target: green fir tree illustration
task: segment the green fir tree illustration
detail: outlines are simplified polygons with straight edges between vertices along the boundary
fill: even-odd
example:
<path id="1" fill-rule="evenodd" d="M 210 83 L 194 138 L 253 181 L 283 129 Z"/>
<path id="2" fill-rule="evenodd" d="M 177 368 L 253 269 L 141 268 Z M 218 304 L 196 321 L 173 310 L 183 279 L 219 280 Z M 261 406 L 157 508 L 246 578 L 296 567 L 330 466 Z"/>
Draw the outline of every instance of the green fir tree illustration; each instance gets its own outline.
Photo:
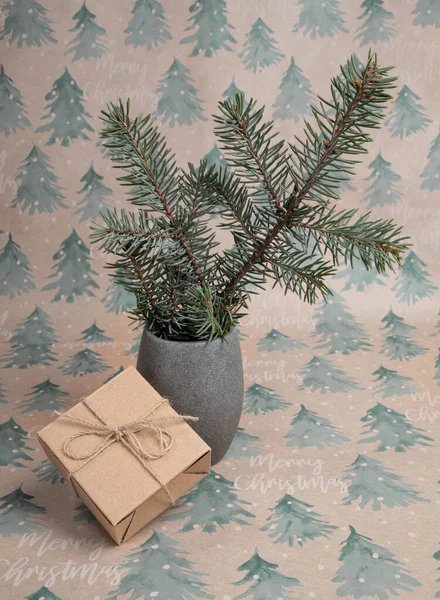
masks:
<path id="1" fill-rule="evenodd" d="M 297 122 L 310 112 L 310 104 L 312 100 L 311 87 L 309 80 L 302 74 L 302 70 L 296 65 L 293 57 L 291 57 L 290 65 L 283 76 L 279 90 L 279 93 L 273 106 L 274 110 L 273 119 L 290 120 Z"/>
<path id="2" fill-rule="evenodd" d="M 427 264 L 417 256 L 414 251 L 410 251 L 403 263 L 403 269 L 400 271 L 395 284 L 392 289 L 395 292 L 399 302 L 403 302 L 409 305 L 416 304 L 419 300 L 432 297 L 434 292 L 439 288 L 429 280 L 430 274 L 424 268 Z"/>
<path id="3" fill-rule="evenodd" d="M 120 366 L 116 371 L 111 374 L 110 375 L 109 377 L 104 380 L 103 384 L 104 384 L 108 382 L 118 375 L 124 371 L 124 367 L 122 366 Z"/>
<path id="4" fill-rule="evenodd" d="M 143 333 L 142 328 L 135 337 L 129 349 L 125 352 L 124 351 L 124 356 L 137 356 L 139 349 Z"/>
<path id="5" fill-rule="evenodd" d="M 73 54 L 72 60 L 77 61 L 83 59 L 98 59 L 103 57 L 107 53 L 107 48 L 102 39 L 106 34 L 106 30 L 97 24 L 96 19 L 96 15 L 89 11 L 84 0 L 82 6 L 72 17 L 76 23 L 74 27 L 68 31 L 75 33 L 77 35 L 68 43 L 66 54 Z"/>
<path id="6" fill-rule="evenodd" d="M 440 550 L 438 550 L 433 556 L 434 559 L 438 561 L 440 561 Z M 434 597 L 436 598 L 440 598 L 440 589 L 435 595 Z M 439 577 L 436 581 L 436 582 L 440 582 L 440 578 Z M 440 570 L 440 567 L 438 567 L 438 570 Z"/>
<path id="7" fill-rule="evenodd" d="M 3 63 L 0 66 L 0 132 L 8 136 L 31 125 L 21 93 L 13 84 L 13 80 L 5 73 Z"/>
<path id="8" fill-rule="evenodd" d="M 228 99 L 234 100 L 236 95 L 239 94 L 243 94 L 243 91 L 238 88 L 235 83 L 235 78 L 233 78 L 230 85 L 228 87 L 223 93 L 222 96 L 223 98 Z"/>
<path id="9" fill-rule="evenodd" d="M 246 590 L 241 594 L 236 596 L 234 600 L 248 599 L 255 600 L 263 600 L 283 598 L 293 600 L 299 600 L 305 595 L 301 593 L 292 595 L 292 588 L 296 587 L 301 585 L 300 581 L 294 577 L 284 575 L 278 570 L 279 565 L 265 560 L 260 556 L 257 548 L 252 557 L 238 568 L 238 571 L 246 573 L 241 580 L 234 582 L 234 585 L 240 586 L 247 585 Z"/>
<path id="10" fill-rule="evenodd" d="M 67 404 L 68 393 L 61 390 L 59 385 L 51 382 L 50 377 L 41 383 L 33 386 L 31 392 L 25 395 L 24 399 L 17 405 L 21 409 L 21 413 L 26 413 L 36 411 L 41 412 L 47 410 L 59 410 L 65 408 Z"/>
<path id="11" fill-rule="evenodd" d="M 413 21 L 413 25 L 417 26 L 419 25 L 423 27 L 432 25 L 439 29 L 440 25 L 440 8 L 439 4 L 437 0 L 418 0 L 415 8 L 412 14 L 416 15 Z"/>
<path id="12" fill-rule="evenodd" d="M 2 360 L 5 364 L 5 368 L 17 368 L 22 369 L 38 365 L 49 365 L 57 360 L 54 352 L 53 347 L 57 339 L 52 323 L 48 314 L 37 306 L 32 313 L 19 324 L 14 331 L 10 339 L 11 350 Z"/>
<path id="13" fill-rule="evenodd" d="M 440 132 L 432 143 L 432 144 L 428 154 L 428 161 L 421 175 L 423 180 L 420 186 L 421 189 L 427 189 L 431 191 L 440 189 Z"/>
<path id="14" fill-rule="evenodd" d="M 405 84 L 398 93 L 389 116 L 385 123 L 389 128 L 393 137 L 399 137 L 402 139 L 420 131 L 425 131 L 427 126 L 433 121 L 425 115 L 425 108 L 417 101 L 421 98 L 416 94 Z"/>
<path id="15" fill-rule="evenodd" d="M 420 501 L 427 502 L 410 484 L 405 483 L 405 479 L 386 468 L 383 462 L 363 455 L 359 455 L 356 459 L 347 469 L 342 480 L 348 483 L 348 494 L 343 500 L 343 505 L 349 505 L 360 499 L 359 507 L 363 510 L 371 501 L 374 512 L 385 506 L 391 508 L 398 506 L 407 506 L 412 503 Z"/>
<path id="16" fill-rule="evenodd" d="M 244 413 L 248 414 L 252 413 L 256 415 L 261 414 L 265 414 L 280 409 L 285 410 L 289 405 L 289 403 L 285 402 L 276 394 L 275 390 L 258 383 L 255 383 L 248 387 L 245 392 L 244 405 Z"/>
<path id="17" fill-rule="evenodd" d="M 267 519 L 267 523 L 260 530 L 267 532 L 270 538 L 274 539 L 274 543 L 288 543 L 291 548 L 296 544 L 302 547 L 307 541 L 323 537 L 329 538 L 331 534 L 337 527 L 330 525 L 326 521 L 322 520 L 321 515 L 313 511 L 313 506 L 294 497 L 287 493 L 270 509 L 271 513 Z"/>
<path id="18" fill-rule="evenodd" d="M 49 482 L 53 485 L 57 483 L 64 484 L 65 480 L 60 474 L 56 467 L 46 458 L 38 467 L 32 470 L 33 473 L 35 473 L 39 481 Z"/>
<path id="19" fill-rule="evenodd" d="M 41 529 L 41 522 L 39 516 L 46 512 L 46 509 L 33 503 L 34 496 L 24 493 L 22 489 L 22 484 L 12 492 L 0 498 L 0 536 L 4 537 L 8 537 L 15 534 L 19 535 L 28 534 Z"/>
<path id="20" fill-rule="evenodd" d="M 398 187 L 402 178 L 391 169 L 391 163 L 383 158 L 380 151 L 375 159 L 370 163 L 368 167 L 371 171 L 370 175 L 365 179 L 372 182 L 363 195 L 362 200 L 368 203 L 368 209 L 377 206 L 396 205 L 398 199 L 402 197 L 402 193 Z"/>
<path id="21" fill-rule="evenodd" d="M 311 392 L 319 391 L 324 394 L 329 392 L 336 393 L 341 393 L 350 391 L 356 389 L 361 389 L 357 383 L 345 372 L 334 365 L 330 360 L 320 357 L 314 356 L 311 361 L 307 364 L 301 372 L 302 380 L 299 390 L 311 389 Z"/>
<path id="22" fill-rule="evenodd" d="M 375 283 L 382 286 L 385 284 L 381 277 L 388 277 L 387 273 L 380 273 L 374 268 L 368 269 L 363 265 L 361 261 L 354 259 L 352 269 L 350 266 L 337 272 L 334 276 L 334 280 L 341 279 L 347 279 L 341 291 L 348 291 L 354 289 L 359 292 L 363 292 L 368 287 Z"/>
<path id="23" fill-rule="evenodd" d="M 227 479 L 212 469 L 210 473 L 205 477 L 189 492 L 182 497 L 177 506 L 169 511 L 162 521 L 185 520 L 190 517 L 179 531 L 184 532 L 192 531 L 199 526 L 203 531 L 211 534 L 216 532 L 218 527 L 222 527 L 231 523 L 235 523 L 239 525 L 250 525 L 249 520 L 256 516 L 245 508 L 251 504 L 239 498 L 234 487 L 234 482 Z"/>
<path id="24" fill-rule="evenodd" d="M 159 96 L 159 100 L 157 104 L 157 109 L 154 116 L 161 120 L 162 125 L 169 121 L 169 126 L 173 128 L 176 123 L 179 125 L 190 125 L 199 120 L 206 120 L 204 114 L 204 110 L 201 105 L 203 101 L 198 96 L 198 91 L 192 83 L 194 81 L 189 74 L 189 69 L 182 64 L 178 59 L 175 58 L 170 68 L 164 75 L 156 91 Z"/>
<path id="25" fill-rule="evenodd" d="M 361 7 L 363 11 L 361 16 L 357 18 L 362 21 L 362 25 L 358 29 L 354 38 L 355 40 L 360 39 L 360 46 L 375 44 L 378 42 L 389 42 L 394 36 L 395 32 L 395 28 L 393 24 L 394 19 L 394 15 L 383 7 L 384 0 L 363 0 Z"/>
<path id="26" fill-rule="evenodd" d="M 58 185 L 58 177 L 53 173 L 51 164 L 48 155 L 34 144 L 32 150 L 23 162 L 19 172 L 18 178 L 19 184 L 16 196 L 11 205 L 13 208 L 19 207 L 22 212 L 28 210 L 30 215 L 37 213 L 51 213 L 55 210 L 61 208 L 67 208 L 67 205 L 63 202 L 64 198 L 62 191 L 64 188 Z"/>
<path id="27" fill-rule="evenodd" d="M 207 167 L 215 167 L 217 171 L 220 169 L 227 170 L 226 162 L 224 156 L 220 151 L 217 145 L 215 143 L 213 147 L 202 159 L 207 162 Z"/>
<path id="28" fill-rule="evenodd" d="M 276 351 L 285 353 L 295 349 L 301 349 L 307 347 L 307 344 L 299 340 L 293 339 L 273 328 L 267 335 L 258 342 L 258 349 L 262 352 L 274 352 Z"/>
<path id="29" fill-rule="evenodd" d="M 157 0 L 136 0 L 133 8 L 131 12 L 132 18 L 127 28 L 124 32 L 128 35 L 125 40 L 125 45 L 144 46 L 149 50 L 167 42 L 172 39 L 162 3 Z"/>
<path id="30" fill-rule="evenodd" d="M 296 32 L 302 30 L 304 36 L 310 35 L 312 40 L 317 36 L 322 37 L 332 37 L 341 32 L 347 32 L 342 12 L 339 7 L 339 0 L 299 0 L 299 4 L 301 8 L 298 20 L 293 31 Z"/>
<path id="31" fill-rule="evenodd" d="M 374 394 L 380 395 L 384 398 L 409 395 L 418 391 L 418 387 L 413 382 L 412 378 L 401 375 L 396 370 L 387 369 L 381 365 L 377 370 L 372 373 L 375 378 L 374 382 L 378 384 L 374 390 Z"/>
<path id="32" fill-rule="evenodd" d="M 126 558 L 126 566 L 130 570 L 123 577 L 121 582 L 116 590 L 108 594 L 108 600 L 117 600 L 122 596 L 129 594 L 132 599 L 143 597 L 147 589 L 151 597 L 157 596 L 165 599 L 182 600 L 215 600 L 214 596 L 207 592 L 208 585 L 203 582 L 204 574 L 197 571 L 195 564 L 186 558 L 189 553 L 181 549 L 179 543 L 171 538 L 160 533 L 154 531 L 149 539 L 130 553 Z"/>
<path id="33" fill-rule="evenodd" d="M 433 440 L 424 434 L 424 430 L 416 427 L 402 414 L 378 402 L 376 406 L 368 410 L 366 415 L 360 419 L 364 423 L 362 435 L 366 435 L 371 436 L 358 441 L 358 443 L 379 443 L 375 452 L 383 452 L 387 450 L 393 450 L 396 452 L 405 452 L 407 448 L 411 448 L 416 445 L 425 446 L 430 446 Z"/>
<path id="34" fill-rule="evenodd" d="M 112 280 L 106 291 L 105 295 L 101 300 L 104 304 L 108 312 L 119 314 L 133 309 L 136 305 L 136 299 L 133 292 L 126 290 L 123 284 L 123 270 L 116 268 L 112 276 Z"/>
<path id="35" fill-rule="evenodd" d="M 392 596 L 400 595 L 400 590 L 412 592 L 414 588 L 422 585 L 419 581 L 409 575 L 409 571 L 397 560 L 392 552 L 385 548 L 373 543 L 372 539 L 358 533 L 354 528 L 350 525 L 350 535 L 343 543 L 343 547 L 339 559 L 343 564 L 339 569 L 336 576 L 332 581 L 341 584 L 336 591 L 337 597 L 344 597 L 349 596 L 358 600 L 371 597 L 376 597 L 380 600 L 387 600 Z"/>
<path id="36" fill-rule="evenodd" d="M 180 44 L 195 44 L 189 56 L 197 56 L 202 53 L 206 57 L 211 57 L 219 50 L 224 49 L 228 51 L 232 51 L 231 44 L 237 43 L 235 39 L 231 34 L 231 30 L 236 29 L 228 22 L 226 0 L 197 0 L 188 8 L 191 14 L 190 23 L 184 31 L 195 31 L 181 40 Z"/>
<path id="37" fill-rule="evenodd" d="M 327 349 L 328 354 L 350 354 L 358 350 L 370 350 L 371 344 L 366 340 L 370 339 L 352 314 L 348 311 L 346 302 L 341 296 L 335 293 L 328 301 L 323 301 L 316 312 L 316 325 L 312 336 L 319 338 L 320 342 L 316 347 L 320 349 L 323 348 Z"/>
<path id="38" fill-rule="evenodd" d="M 25 466 L 19 461 L 33 461 L 33 458 L 27 453 L 35 450 L 26 444 L 28 433 L 11 417 L 0 425 L 0 466 L 8 466 L 21 467 Z"/>
<path id="39" fill-rule="evenodd" d="M 82 331 L 78 341 L 87 344 L 105 344 L 113 342 L 113 339 L 105 334 L 103 329 L 102 329 L 97 326 L 95 321 L 87 328 Z"/>
<path id="40" fill-rule="evenodd" d="M 42 121 L 51 119 L 51 121 L 39 127 L 36 132 L 51 132 L 47 145 L 52 145 L 60 142 L 62 146 L 69 146 L 71 142 L 79 138 L 86 140 L 90 139 L 85 131 L 94 131 L 91 125 L 87 122 L 87 118 L 92 116 L 84 109 L 83 92 L 72 77 L 66 67 L 64 72 L 54 83 L 51 91 L 44 97 L 47 102 L 46 109 L 47 113 L 42 117 Z"/>
<path id="41" fill-rule="evenodd" d="M 49 279 L 55 279 L 43 287 L 43 291 L 57 290 L 51 302 L 57 302 L 63 299 L 67 302 L 71 303 L 82 295 L 95 296 L 90 288 L 98 289 L 99 285 L 94 280 L 92 276 L 98 273 L 91 268 L 89 257 L 90 251 L 78 235 L 74 228 L 71 233 L 61 244 L 61 248 L 52 256 L 55 263 L 52 274 L 49 275 Z"/>
<path id="42" fill-rule="evenodd" d="M 287 446 L 293 446 L 301 448 L 315 447 L 321 450 L 336 444 L 340 444 L 349 441 L 329 420 L 308 409 L 303 404 L 298 412 L 293 418 L 289 432 L 284 436 L 287 440 Z"/>
<path id="43" fill-rule="evenodd" d="M 278 44 L 273 35 L 273 30 L 269 28 L 261 18 L 258 18 L 252 26 L 246 37 L 243 49 L 239 56 L 242 59 L 246 69 L 253 70 L 253 72 L 262 71 L 268 67 L 279 64 L 284 55 L 279 49 Z"/>
<path id="44" fill-rule="evenodd" d="M 52 592 L 45 586 L 43 584 L 43 586 L 39 588 L 36 592 L 29 595 L 25 597 L 25 600 L 64 600 Z"/>
<path id="45" fill-rule="evenodd" d="M 60 368 L 64 374 L 83 377 L 85 375 L 95 373 L 102 373 L 110 368 L 103 360 L 101 355 L 88 348 L 85 348 L 68 359 Z"/>
<path id="46" fill-rule="evenodd" d="M 6 388 L 5 387 L 1 381 L 0 382 L 0 404 L 7 404 Z"/>
<path id="47" fill-rule="evenodd" d="M 25 45 L 29 47 L 40 47 L 46 43 L 58 43 L 54 36 L 54 32 L 51 26 L 53 22 L 47 15 L 47 9 L 40 3 L 35 0 L 9 0 L 3 5 L 2 9 L 5 15 L 3 27 L 0 31 L 0 40 L 9 38 L 9 46 L 16 42 L 17 48 L 21 48 Z"/>
<path id="48" fill-rule="evenodd" d="M 80 181 L 84 185 L 77 193 L 85 196 L 78 203 L 74 214 L 81 214 L 80 222 L 93 220 L 98 216 L 100 212 L 108 208 L 107 198 L 112 197 L 112 190 L 102 183 L 103 177 L 95 171 L 92 164 Z"/>
<path id="49" fill-rule="evenodd" d="M 35 285 L 32 279 L 32 270 L 30 266 L 28 258 L 21 252 L 19 244 L 14 241 L 10 232 L 7 243 L 0 252 L 0 296 L 7 296 L 11 299 L 35 289 Z"/>
<path id="50" fill-rule="evenodd" d="M 239 459 L 243 457 L 258 454 L 261 449 L 261 439 L 257 436 L 246 433 L 245 429 L 241 427 L 238 427 L 232 442 L 225 457 L 225 460 L 232 459 Z"/>
<path id="51" fill-rule="evenodd" d="M 403 318 L 395 314 L 391 307 L 389 311 L 381 321 L 385 325 L 381 328 L 385 331 L 385 339 L 382 348 L 382 353 L 394 360 L 408 360 L 413 357 L 425 354 L 427 352 L 427 348 L 421 346 L 411 339 L 411 331 L 415 330 L 415 327 L 405 323 Z"/>
<path id="52" fill-rule="evenodd" d="M 77 514 L 73 517 L 73 520 L 77 522 L 81 521 L 85 521 L 88 523 L 95 523 L 97 520 L 93 514 L 87 507 L 85 504 L 82 503 L 76 507 L 75 510 Z"/>

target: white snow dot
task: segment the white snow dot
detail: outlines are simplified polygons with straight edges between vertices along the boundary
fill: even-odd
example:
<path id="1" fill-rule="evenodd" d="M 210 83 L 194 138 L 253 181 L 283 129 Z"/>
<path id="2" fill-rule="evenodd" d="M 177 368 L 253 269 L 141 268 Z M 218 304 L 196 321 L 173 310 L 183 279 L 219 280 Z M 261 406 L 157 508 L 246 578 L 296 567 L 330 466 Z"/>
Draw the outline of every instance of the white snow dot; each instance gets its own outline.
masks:
<path id="1" fill-rule="evenodd" d="M 253 574 L 253 579 L 256 579 L 254 580 L 259 579 L 259 577 L 256 573 L 254 576 Z"/>
<path id="2" fill-rule="evenodd" d="M 318 570 L 322 571 L 323 569 L 324 571 L 324 566 L 321 564 L 318 565 Z"/>
<path id="3" fill-rule="evenodd" d="M 395 578 L 398 579 L 402 578 L 401 577 L 399 574 L 395 574 Z"/>
<path id="4" fill-rule="evenodd" d="M 170 565 L 169 564 L 165 564 L 164 566 L 163 564 L 163 569 L 167 570 L 170 569 Z"/>
<path id="5" fill-rule="evenodd" d="M 154 591 L 150 593 L 150 597 L 157 597 L 159 593 L 160 592 Z"/>
<path id="6" fill-rule="evenodd" d="M 361 578 L 359 578 L 359 582 L 362 583 L 366 582 L 365 581 L 365 579 Z"/>
<path id="7" fill-rule="evenodd" d="M 379 558 L 379 554 L 375 552 L 376 553 L 373 553 L 372 557 L 376 559 Z"/>

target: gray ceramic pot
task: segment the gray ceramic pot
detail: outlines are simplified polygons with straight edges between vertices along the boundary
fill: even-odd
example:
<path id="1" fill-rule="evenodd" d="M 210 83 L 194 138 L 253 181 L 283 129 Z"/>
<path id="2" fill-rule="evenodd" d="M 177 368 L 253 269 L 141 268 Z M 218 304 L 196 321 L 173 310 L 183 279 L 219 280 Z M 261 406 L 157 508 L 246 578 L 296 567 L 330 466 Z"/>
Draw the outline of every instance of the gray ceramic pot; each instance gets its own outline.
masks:
<path id="1" fill-rule="evenodd" d="M 163 396 L 169 399 L 172 406 L 178 413 L 195 416 L 200 419 L 192 425 L 195 430 L 212 449 L 212 464 L 219 462 L 228 450 L 237 429 L 243 406 L 243 367 L 238 333 L 235 329 L 224 340 L 218 339 L 211 342 L 185 342 L 164 340 L 153 335 L 145 328 L 141 341 L 136 368 L 152 386 Z"/>

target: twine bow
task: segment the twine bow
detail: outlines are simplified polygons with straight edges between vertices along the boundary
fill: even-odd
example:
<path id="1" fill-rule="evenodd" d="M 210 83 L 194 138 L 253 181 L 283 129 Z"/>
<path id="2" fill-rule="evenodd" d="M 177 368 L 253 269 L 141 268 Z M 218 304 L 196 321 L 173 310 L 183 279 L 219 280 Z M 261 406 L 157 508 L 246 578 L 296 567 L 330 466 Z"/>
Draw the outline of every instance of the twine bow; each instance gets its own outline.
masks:
<path id="1" fill-rule="evenodd" d="M 166 484 L 149 468 L 148 461 L 155 461 L 165 455 L 172 447 L 174 442 L 172 434 L 158 424 L 167 421 L 198 421 L 197 417 L 182 415 L 175 415 L 153 418 L 149 416 L 164 404 L 169 404 L 168 399 L 163 399 L 154 406 L 143 416 L 129 423 L 113 427 L 108 425 L 90 405 L 86 399 L 81 399 L 83 403 L 97 419 L 98 422 L 91 421 L 66 413 L 53 411 L 59 416 L 84 425 L 87 429 L 71 436 L 65 440 L 63 447 L 64 453 L 71 459 L 84 461 L 78 468 L 69 473 L 69 478 L 115 442 L 120 442 L 135 456 L 149 473 L 160 485 L 164 489 L 174 506 L 175 501 Z M 83 454 L 76 454 L 71 447 L 74 440 L 90 435 L 95 435 L 104 439 L 91 450 Z M 157 443 L 155 447 L 142 445 L 136 434 L 148 429 Z"/>

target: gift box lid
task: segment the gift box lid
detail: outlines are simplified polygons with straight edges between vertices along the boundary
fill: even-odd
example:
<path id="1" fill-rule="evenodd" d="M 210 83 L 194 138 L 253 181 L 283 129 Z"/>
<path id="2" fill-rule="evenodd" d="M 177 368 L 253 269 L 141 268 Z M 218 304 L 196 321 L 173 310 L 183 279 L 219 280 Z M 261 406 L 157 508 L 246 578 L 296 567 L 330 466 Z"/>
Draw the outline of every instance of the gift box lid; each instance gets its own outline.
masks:
<path id="1" fill-rule="evenodd" d="M 89 461 L 70 458 L 64 451 L 64 443 L 70 437 L 85 431 L 91 433 L 74 439 L 69 447 L 77 454 L 84 455 L 94 450 L 104 440 L 83 425 L 64 417 L 59 417 L 37 433 L 40 441 L 65 478 L 71 477 L 75 488 L 78 484 L 83 492 L 99 510 L 111 526 L 115 526 L 131 514 L 149 498 L 164 488 L 161 483 L 168 485 L 183 472 L 194 473 L 193 465 L 202 457 L 210 453 L 210 448 L 184 420 L 163 421 L 159 424 L 173 436 L 173 444 L 170 450 L 159 459 L 148 461 L 148 470 L 123 443 L 116 441 Z M 139 419 L 163 399 L 134 367 L 129 367 L 89 396 L 86 401 L 90 406 L 109 427 L 116 427 Z M 100 422 L 83 402 L 78 402 L 67 414 L 96 423 Z M 164 403 L 151 414 L 151 418 L 177 416 L 169 403 Z M 144 448 L 151 447 L 151 432 L 147 429 L 135 434 Z"/>

